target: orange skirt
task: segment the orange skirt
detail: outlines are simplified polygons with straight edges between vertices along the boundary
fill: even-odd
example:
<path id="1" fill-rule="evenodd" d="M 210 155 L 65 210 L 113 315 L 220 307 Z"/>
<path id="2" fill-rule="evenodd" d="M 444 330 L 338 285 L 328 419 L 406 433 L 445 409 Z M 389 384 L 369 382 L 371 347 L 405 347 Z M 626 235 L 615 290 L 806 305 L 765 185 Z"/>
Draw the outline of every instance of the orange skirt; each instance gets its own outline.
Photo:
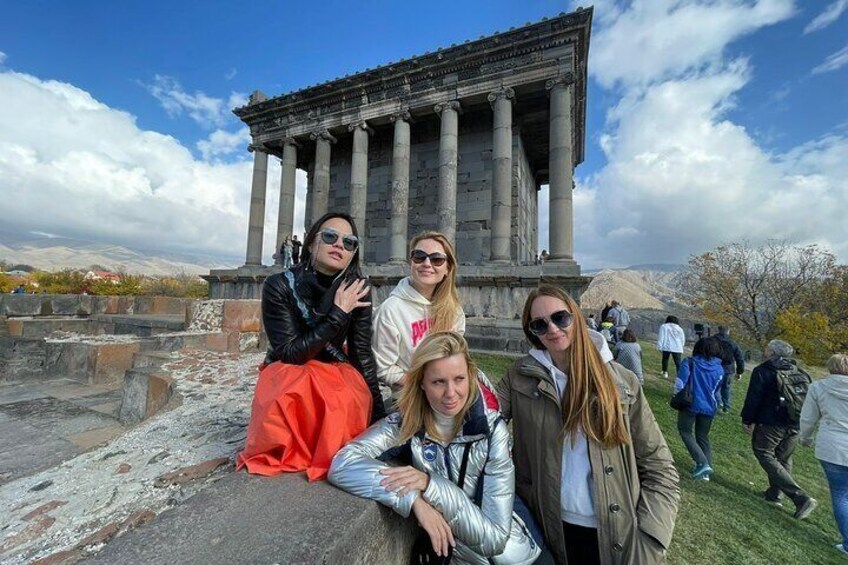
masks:
<path id="1" fill-rule="evenodd" d="M 345 444 L 365 430 L 370 420 L 372 399 L 364 379 L 356 369 L 346 363 L 325 363 L 312 360 L 304 365 L 292 365 L 275 362 L 262 369 L 256 386 L 245 448 L 237 457 L 237 470 L 245 466 L 250 473 L 271 476 L 286 472 L 297 472 L 305 470 L 310 481 L 325 479 L 334 456 Z"/>

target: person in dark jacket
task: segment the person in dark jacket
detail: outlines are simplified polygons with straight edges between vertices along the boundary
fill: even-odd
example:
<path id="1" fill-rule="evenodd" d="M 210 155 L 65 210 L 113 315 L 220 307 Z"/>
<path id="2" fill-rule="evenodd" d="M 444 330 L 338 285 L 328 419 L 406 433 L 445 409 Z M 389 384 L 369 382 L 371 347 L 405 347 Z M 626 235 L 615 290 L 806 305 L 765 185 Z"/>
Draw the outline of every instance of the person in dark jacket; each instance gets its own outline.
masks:
<path id="1" fill-rule="evenodd" d="M 752 448 L 758 461 L 768 476 L 769 488 L 762 494 L 768 502 L 779 504 L 781 493 L 789 497 L 796 506 L 795 519 L 806 519 L 817 505 L 817 501 L 811 497 L 796 483 L 791 474 L 792 466 L 792 455 L 799 441 L 799 423 L 791 421 L 783 408 L 777 377 L 778 371 L 795 371 L 796 363 L 791 357 L 794 353 L 794 348 L 783 340 L 771 340 L 764 351 L 765 360 L 752 371 L 750 383 L 741 416 L 745 431 L 752 436 Z"/>
<path id="2" fill-rule="evenodd" d="M 744 355 L 736 343 L 730 338 L 728 328 L 724 326 L 718 326 L 718 333 L 715 337 L 722 349 L 722 366 L 724 374 L 717 395 L 717 399 L 719 406 L 724 413 L 729 412 L 731 405 L 731 383 L 733 379 L 739 380 L 745 369 Z"/>
<path id="3" fill-rule="evenodd" d="M 676 393 L 684 388 L 692 378 L 693 402 L 689 409 L 678 411 L 678 430 L 685 445 L 696 465 L 691 474 L 694 479 L 708 481 L 713 471 L 711 445 L 709 438 L 710 428 L 717 409 L 716 392 L 721 382 L 723 374 L 720 355 L 721 348 L 716 338 L 701 338 L 694 344 L 692 357 L 684 360 L 677 375 L 674 391 Z"/>
<path id="4" fill-rule="evenodd" d="M 262 288 L 262 315 L 269 346 L 256 388 L 245 450 L 238 456 L 238 467 L 246 466 L 250 472 L 267 475 L 305 470 L 312 481 L 325 477 L 333 456 L 345 443 L 362 432 L 368 424 L 386 416 L 379 389 L 371 345 L 371 306 L 368 286 L 359 269 L 359 243 L 354 222 L 347 214 L 329 213 L 319 219 L 307 234 L 301 263 L 284 272 L 268 277 Z"/>

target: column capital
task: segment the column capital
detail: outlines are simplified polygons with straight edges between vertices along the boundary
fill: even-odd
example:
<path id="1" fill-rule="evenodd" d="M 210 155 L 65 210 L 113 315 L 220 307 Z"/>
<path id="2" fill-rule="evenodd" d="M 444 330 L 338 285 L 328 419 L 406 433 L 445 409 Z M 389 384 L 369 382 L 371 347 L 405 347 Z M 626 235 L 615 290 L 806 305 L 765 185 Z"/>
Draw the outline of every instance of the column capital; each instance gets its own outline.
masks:
<path id="1" fill-rule="evenodd" d="M 509 87 L 502 87 L 488 94 L 487 99 L 491 105 L 494 105 L 497 100 L 502 99 L 511 100 L 515 98 L 515 93 L 513 88 Z"/>
<path id="2" fill-rule="evenodd" d="M 411 113 L 407 110 L 401 110 L 390 115 L 390 121 L 393 123 L 399 120 L 408 122 L 412 121 Z"/>
<path id="3" fill-rule="evenodd" d="M 300 148 L 301 146 L 300 142 L 297 139 L 293 137 L 287 137 L 289 138 L 284 138 L 281 142 L 281 146 L 284 147 L 287 145 L 291 145 L 295 147 Z"/>
<path id="4" fill-rule="evenodd" d="M 374 130 L 368 125 L 366 121 L 362 121 L 356 122 L 348 125 L 348 131 L 351 132 L 355 131 L 357 129 L 361 129 L 365 131 L 370 135 L 374 135 Z"/>
<path id="5" fill-rule="evenodd" d="M 564 86 L 568 86 L 576 82 L 576 78 L 574 72 L 568 71 L 562 75 L 553 79 L 547 80 L 545 84 L 545 90 L 551 90 L 560 85 Z"/>
<path id="6" fill-rule="evenodd" d="M 458 113 L 462 111 L 461 103 L 457 100 L 452 100 L 439 103 L 434 106 L 434 111 L 441 116 L 443 110 L 450 109 L 458 112 Z"/>
<path id="7" fill-rule="evenodd" d="M 267 148 L 262 144 L 259 145 L 251 143 L 247 147 L 248 152 L 253 153 L 259 151 L 257 152 L 268 154 L 269 152 Z"/>
<path id="8" fill-rule="evenodd" d="M 323 139 L 330 142 L 332 144 L 336 144 L 337 140 L 327 129 L 322 130 L 310 133 L 310 140 L 316 141 L 319 139 Z"/>

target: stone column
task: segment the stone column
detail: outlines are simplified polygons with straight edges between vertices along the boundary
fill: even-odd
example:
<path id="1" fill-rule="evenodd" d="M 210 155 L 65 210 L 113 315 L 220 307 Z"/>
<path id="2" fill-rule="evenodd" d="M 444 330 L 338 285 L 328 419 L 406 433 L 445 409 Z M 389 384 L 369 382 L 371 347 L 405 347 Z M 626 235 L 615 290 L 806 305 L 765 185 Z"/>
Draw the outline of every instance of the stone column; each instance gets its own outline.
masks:
<path id="1" fill-rule="evenodd" d="M 511 254 L 510 240 L 512 217 L 512 103 L 515 91 L 511 88 L 505 87 L 489 94 L 488 99 L 494 109 L 493 136 L 493 176 L 491 224 L 491 247 L 490 260 L 498 262 L 509 262 Z"/>
<path id="2" fill-rule="evenodd" d="M 411 117 L 408 110 L 391 115 L 391 119 L 394 123 L 394 137 L 392 161 L 392 183 L 390 233 L 390 262 L 399 264 L 406 262 L 408 224 L 409 179 L 410 159 L 410 121 Z"/>
<path id="3" fill-rule="evenodd" d="M 308 233 L 312 220 L 312 200 L 313 192 L 314 170 L 314 162 L 309 162 L 307 166 L 306 193 L 305 199 L 304 230 Z"/>
<path id="4" fill-rule="evenodd" d="M 459 101 L 449 101 L 435 105 L 434 109 L 441 118 L 441 129 L 439 151 L 439 182 L 438 205 L 438 228 L 449 240 L 455 244 L 456 227 L 456 204 L 458 149 L 458 115 L 461 108 Z"/>
<path id="5" fill-rule="evenodd" d="M 328 200 L 330 184 L 330 169 L 331 143 L 336 143 L 336 138 L 330 134 L 328 130 L 324 130 L 319 132 L 313 133 L 309 137 L 316 142 L 316 149 L 313 178 L 313 182 L 311 187 L 312 197 L 312 216 L 308 223 L 311 225 L 327 212 Z"/>
<path id="6" fill-rule="evenodd" d="M 288 138 L 283 141 L 282 171 L 281 176 L 276 245 L 275 252 L 279 253 L 284 240 L 293 234 L 294 208 L 296 184 L 297 150 L 299 145 L 294 139 Z M 282 255 L 278 257 L 277 264 L 282 264 Z"/>
<path id="7" fill-rule="evenodd" d="M 347 126 L 349 130 L 353 132 L 350 191 L 350 214 L 354 221 L 361 242 L 365 240 L 365 221 L 367 205 L 368 157 L 368 149 L 369 135 L 372 131 L 365 121 Z M 360 250 L 360 257 L 364 257 L 364 253 Z"/>
<path id="8" fill-rule="evenodd" d="M 251 197 L 249 212 L 249 221 L 246 260 L 245 266 L 262 266 L 262 255 L 264 224 L 268 160 L 268 155 L 262 148 L 251 145 L 248 150 L 254 152 L 254 163 L 252 180 Z"/>
<path id="9" fill-rule="evenodd" d="M 573 73 L 567 73 L 564 77 L 547 81 L 546 89 L 550 90 L 550 136 L 549 159 L 549 262 L 573 263 L 573 172 L 572 119 L 571 113 L 572 85 L 574 81 Z"/>

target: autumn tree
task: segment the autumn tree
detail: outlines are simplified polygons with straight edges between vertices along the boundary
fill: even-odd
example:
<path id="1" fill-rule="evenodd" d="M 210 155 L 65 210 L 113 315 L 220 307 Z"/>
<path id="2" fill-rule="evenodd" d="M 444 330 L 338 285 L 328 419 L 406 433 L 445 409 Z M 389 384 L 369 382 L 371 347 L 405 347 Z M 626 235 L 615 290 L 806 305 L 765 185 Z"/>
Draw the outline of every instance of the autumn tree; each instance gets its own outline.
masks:
<path id="1" fill-rule="evenodd" d="M 720 246 L 711 251 L 690 258 L 682 284 L 687 299 L 692 305 L 701 308 L 707 320 L 739 329 L 752 341 L 761 346 L 781 333 L 781 329 L 776 323 L 778 314 L 799 305 L 813 286 L 833 277 L 837 268 L 835 255 L 814 245 L 803 246 L 781 241 L 770 241 L 756 248 L 747 242 L 735 243 Z"/>

